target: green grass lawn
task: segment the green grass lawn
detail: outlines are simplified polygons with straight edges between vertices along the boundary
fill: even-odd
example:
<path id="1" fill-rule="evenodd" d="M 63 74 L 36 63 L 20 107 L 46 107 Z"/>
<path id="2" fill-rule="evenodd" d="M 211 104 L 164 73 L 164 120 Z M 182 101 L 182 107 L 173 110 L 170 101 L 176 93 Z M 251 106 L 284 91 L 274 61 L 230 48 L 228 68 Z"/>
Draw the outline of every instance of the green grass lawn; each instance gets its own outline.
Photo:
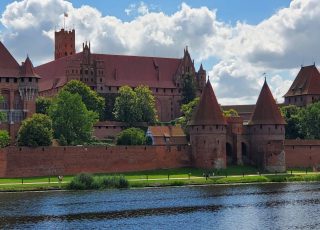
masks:
<path id="1" fill-rule="evenodd" d="M 217 184 L 240 183 L 265 182 L 280 182 L 303 181 L 320 181 L 320 174 L 316 174 L 309 172 L 305 175 L 305 169 L 292 169 L 293 176 L 290 168 L 285 175 L 258 175 L 259 170 L 257 168 L 246 166 L 232 166 L 227 169 L 219 170 L 207 170 L 191 168 L 167 169 L 137 172 L 100 174 L 94 174 L 97 176 L 124 175 L 129 182 L 131 187 L 162 186 L 174 186 L 198 184 Z M 13 190 L 17 191 L 28 190 L 33 190 L 64 189 L 68 183 L 72 180 L 73 176 L 64 176 L 62 185 L 57 184 L 59 178 L 52 176 L 49 184 L 49 177 L 43 177 L 23 178 L 23 185 L 22 182 L 22 178 L 0 178 L 0 191 L 8 191 Z M 207 173 L 211 175 L 209 178 L 203 177 L 203 173 Z M 29 183 L 43 183 L 41 184 L 27 184 Z M 214 177 L 212 177 L 213 171 L 214 173 Z"/>

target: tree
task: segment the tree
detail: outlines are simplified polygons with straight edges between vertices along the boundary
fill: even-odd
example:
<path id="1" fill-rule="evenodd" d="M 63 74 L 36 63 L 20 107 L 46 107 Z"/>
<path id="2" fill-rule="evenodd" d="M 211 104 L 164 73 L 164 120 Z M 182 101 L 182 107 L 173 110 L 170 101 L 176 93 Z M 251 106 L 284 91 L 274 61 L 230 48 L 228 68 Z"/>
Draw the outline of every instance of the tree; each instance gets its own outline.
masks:
<path id="1" fill-rule="evenodd" d="M 152 91 L 146 86 L 139 86 L 133 91 L 135 91 L 137 99 L 137 104 L 138 110 L 142 111 L 141 112 L 141 116 L 140 121 L 151 123 L 155 123 L 157 119 L 157 112 L 155 106 L 155 99 L 153 95 L 152 96 Z"/>
<path id="2" fill-rule="evenodd" d="M 154 97 L 148 87 L 144 86 L 140 86 L 133 90 L 128 86 L 124 86 L 119 89 L 119 95 L 116 99 L 114 109 L 114 116 L 116 120 L 128 123 L 129 125 L 133 125 L 137 122 L 143 122 L 154 123 L 156 120 L 156 116 L 155 101 Z"/>
<path id="3" fill-rule="evenodd" d="M 117 138 L 117 145 L 144 145 L 146 142 L 145 132 L 141 129 L 137 128 L 128 128 L 130 129 L 126 129 L 119 133 L 119 134 Z"/>
<path id="4" fill-rule="evenodd" d="M 309 139 L 319 139 L 320 137 L 320 102 L 317 102 L 307 106 L 305 109 L 301 109 L 299 113 L 300 128 L 300 132 L 304 138 Z"/>
<path id="5" fill-rule="evenodd" d="M 23 146 L 35 147 L 40 146 L 50 146 L 52 142 L 53 131 L 52 128 L 52 120 L 47 115 L 41 114 L 33 114 L 33 116 L 23 121 L 18 133 L 18 145 Z"/>
<path id="6" fill-rule="evenodd" d="M 0 130 L 0 148 L 3 148 L 9 145 L 10 143 L 10 137 L 8 131 L 4 130 Z"/>
<path id="7" fill-rule="evenodd" d="M 73 94 L 77 94 L 76 93 L 80 95 L 84 104 L 86 105 L 87 109 L 98 113 L 99 115 L 99 119 L 102 120 L 104 119 L 104 114 L 105 100 L 103 97 L 99 96 L 97 92 L 93 90 L 88 86 L 82 82 L 77 80 L 71 80 L 61 89 L 69 92 Z"/>
<path id="8" fill-rule="evenodd" d="M 181 124 L 181 125 L 185 132 L 187 132 L 187 128 L 186 130 L 187 125 L 191 119 L 194 111 L 197 106 L 198 106 L 200 99 L 201 98 L 197 97 L 190 102 L 181 106 L 181 111 L 183 115 L 184 116 L 180 117 L 178 123 Z"/>
<path id="9" fill-rule="evenodd" d="M 286 139 L 290 139 L 303 138 L 303 136 L 300 129 L 301 129 L 301 109 L 298 107 L 294 105 L 287 105 L 289 106 L 284 106 L 281 108 L 281 112 L 284 117 L 287 124 L 285 128 L 285 133 Z"/>
<path id="10" fill-rule="evenodd" d="M 119 96 L 116 98 L 114 110 L 114 116 L 116 120 L 128 123 L 130 125 L 131 125 L 136 122 L 140 121 L 141 115 L 140 111 L 139 110 L 136 105 L 137 105 L 137 99 L 136 94 L 132 89 L 131 87 L 127 86 L 121 86 L 119 90 Z"/>
<path id="11" fill-rule="evenodd" d="M 196 88 L 194 76 L 192 74 L 188 73 L 189 74 L 185 74 L 182 79 L 182 104 L 187 104 L 196 98 Z"/>
<path id="12" fill-rule="evenodd" d="M 4 112 L 0 112 L 0 122 L 7 120 L 6 119 L 7 114 Z M 0 97 L 0 103 L 4 102 L 4 98 L 1 94 Z"/>
<path id="13" fill-rule="evenodd" d="M 52 100 L 51 98 L 41 97 L 41 96 L 36 99 L 36 113 L 46 114 L 46 115 L 48 114 L 48 110 L 51 104 L 52 104 Z"/>
<path id="14" fill-rule="evenodd" d="M 59 141 L 61 145 L 74 145 L 86 143 L 92 140 L 91 139 L 93 129 L 93 124 L 97 122 L 98 118 L 98 114 L 94 111 L 88 110 L 82 100 L 81 96 L 78 94 L 73 94 L 66 90 L 61 90 L 53 102 L 49 109 L 49 114 L 52 119 L 53 123 L 54 135 Z"/>
<path id="15" fill-rule="evenodd" d="M 228 109 L 230 110 L 225 110 L 223 111 L 223 115 L 226 117 L 239 117 L 238 112 L 237 111 L 233 109 Z"/>

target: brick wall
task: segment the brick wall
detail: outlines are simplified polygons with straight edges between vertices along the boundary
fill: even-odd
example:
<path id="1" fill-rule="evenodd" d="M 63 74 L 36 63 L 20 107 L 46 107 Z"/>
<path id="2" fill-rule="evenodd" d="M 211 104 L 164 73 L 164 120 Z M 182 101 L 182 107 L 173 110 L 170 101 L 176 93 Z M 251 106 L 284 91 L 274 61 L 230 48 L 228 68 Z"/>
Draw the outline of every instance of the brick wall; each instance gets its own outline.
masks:
<path id="1" fill-rule="evenodd" d="M 0 151 L 0 177 L 25 177 L 38 176 L 61 175 L 73 175 L 82 172 L 94 173 L 111 172 L 118 172 L 139 171 L 166 168 L 173 168 L 186 167 L 191 165 L 190 161 L 189 146 L 184 145 L 182 146 L 133 146 L 127 147 L 123 146 L 107 147 L 58 147 L 30 148 L 8 147 Z"/>
<path id="2" fill-rule="evenodd" d="M 287 168 L 298 167 L 318 167 L 320 164 L 320 140 L 285 140 L 285 142 L 286 164 Z"/>

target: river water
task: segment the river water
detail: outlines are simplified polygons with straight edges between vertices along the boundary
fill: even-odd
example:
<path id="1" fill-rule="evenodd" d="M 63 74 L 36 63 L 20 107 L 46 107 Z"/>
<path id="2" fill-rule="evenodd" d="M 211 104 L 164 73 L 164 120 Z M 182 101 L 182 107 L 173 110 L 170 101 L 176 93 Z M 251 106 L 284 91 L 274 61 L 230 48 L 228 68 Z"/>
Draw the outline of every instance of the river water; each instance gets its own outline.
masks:
<path id="1" fill-rule="evenodd" d="M 252 185 L 214 186 L 182 187 L 98 191 L 68 192 L 44 192 L 0 193 L 0 229 L 184 229 L 313 229 L 320 229 L 320 183 L 304 183 L 302 184 L 274 184 Z"/>

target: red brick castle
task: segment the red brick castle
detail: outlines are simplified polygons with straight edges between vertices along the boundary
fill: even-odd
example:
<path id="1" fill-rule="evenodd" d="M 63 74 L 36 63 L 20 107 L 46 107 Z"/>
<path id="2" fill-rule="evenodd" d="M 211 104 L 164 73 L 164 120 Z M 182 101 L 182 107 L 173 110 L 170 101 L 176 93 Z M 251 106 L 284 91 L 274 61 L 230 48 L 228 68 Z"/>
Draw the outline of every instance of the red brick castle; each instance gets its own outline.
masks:
<path id="1" fill-rule="evenodd" d="M 169 58 L 151 57 L 99 54 L 91 52 L 90 43 L 84 43 L 81 52 L 75 54 L 75 31 L 65 31 L 63 28 L 60 32 L 55 32 L 55 60 L 39 66 L 35 68 L 36 73 L 41 77 L 39 84 L 39 94 L 43 96 L 51 96 L 57 93 L 60 88 L 64 86 L 67 82 L 73 79 L 79 80 L 83 82 L 99 93 L 108 97 L 116 94 L 121 86 L 126 85 L 133 87 L 140 85 L 147 85 L 152 91 L 156 99 L 156 107 L 158 112 L 158 116 L 161 121 L 169 121 L 180 116 L 180 108 L 182 89 L 182 78 L 187 74 L 194 76 L 199 96 L 205 84 L 206 80 L 206 72 L 201 65 L 199 71 L 195 71 L 194 62 L 191 58 L 187 47 L 182 58 Z"/>

